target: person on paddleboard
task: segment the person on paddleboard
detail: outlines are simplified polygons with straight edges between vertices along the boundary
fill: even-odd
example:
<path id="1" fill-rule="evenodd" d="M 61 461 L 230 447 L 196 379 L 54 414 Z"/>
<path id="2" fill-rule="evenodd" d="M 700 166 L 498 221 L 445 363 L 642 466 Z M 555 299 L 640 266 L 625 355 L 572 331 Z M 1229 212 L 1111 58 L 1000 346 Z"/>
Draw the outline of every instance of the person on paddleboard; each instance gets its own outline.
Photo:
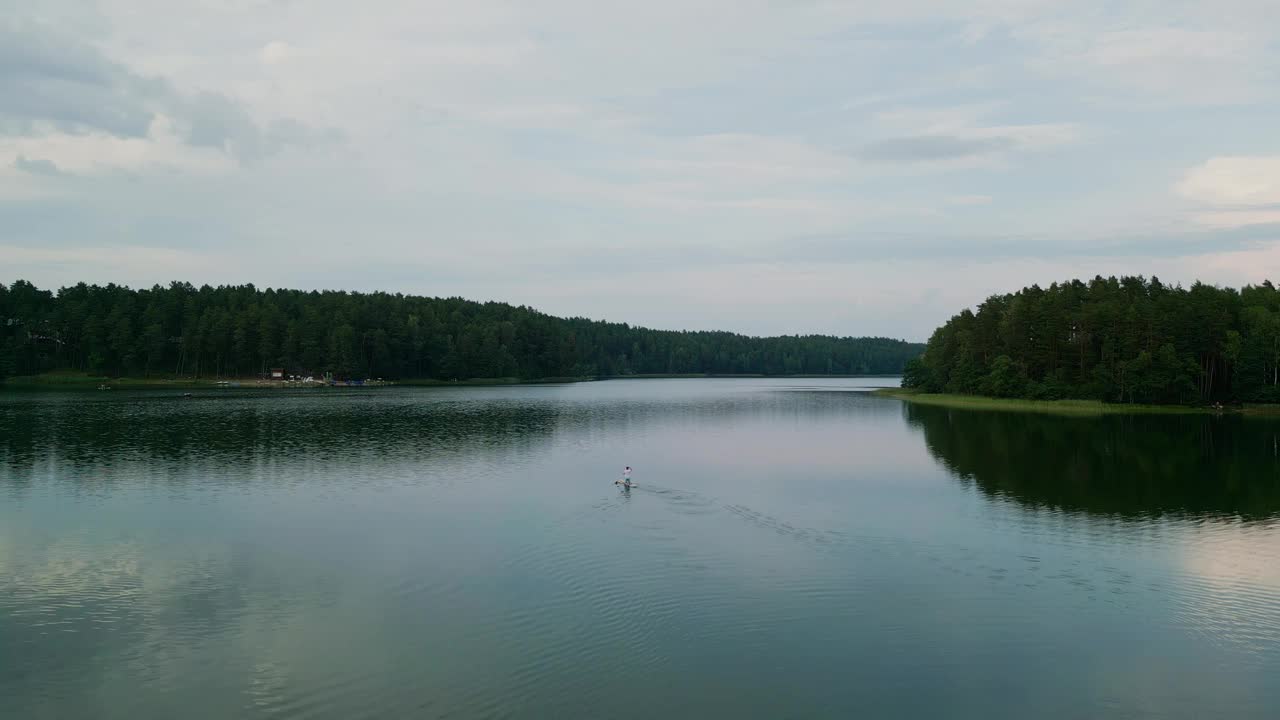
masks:
<path id="1" fill-rule="evenodd" d="M 622 479 L 616 482 L 615 484 L 620 484 L 628 487 L 631 486 L 631 470 L 630 466 L 625 466 Z"/>

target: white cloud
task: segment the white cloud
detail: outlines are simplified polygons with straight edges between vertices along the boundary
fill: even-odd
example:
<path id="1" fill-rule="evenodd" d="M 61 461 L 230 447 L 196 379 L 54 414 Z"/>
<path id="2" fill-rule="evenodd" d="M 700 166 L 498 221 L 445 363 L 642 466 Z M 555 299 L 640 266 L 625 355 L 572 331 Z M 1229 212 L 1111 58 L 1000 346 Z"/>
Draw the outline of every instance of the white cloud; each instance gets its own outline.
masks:
<path id="1" fill-rule="evenodd" d="M 1199 225 L 1210 228 L 1225 229 L 1276 224 L 1280 224 L 1280 156 L 1219 156 L 1187 170 L 1175 189 L 1183 197 L 1197 206 L 1191 213 L 1192 220 Z"/>
<path id="2" fill-rule="evenodd" d="M 1079 142 L 1087 137 L 1085 130 L 1075 123 L 1004 124 L 991 121 L 992 117 L 1008 110 L 1003 103 L 978 103 L 961 105 L 924 107 L 914 106 L 895 107 L 874 113 L 875 124 L 890 135 L 863 145 L 856 153 L 858 157 L 870 163 L 898 165 L 916 170 L 947 170 L 981 168 L 1007 168 L 1017 154 L 1047 151 Z"/>
<path id="3" fill-rule="evenodd" d="M 274 65 L 286 62 L 300 53 L 297 48 L 283 41 L 272 41 L 263 46 L 260 54 L 263 62 L 268 65 Z"/>
<path id="4" fill-rule="evenodd" d="M 84 175 L 120 171 L 201 173 L 228 173 L 236 167 L 235 159 L 215 148 L 192 146 L 184 142 L 169 118 L 158 114 L 153 119 L 146 135 L 142 137 L 121 137 L 103 132 L 69 133 L 46 127 L 38 134 L 6 138 L 0 135 L 0 164 L 20 164 L 22 159 L 34 157 L 49 163 L 60 172 Z"/>
<path id="5" fill-rule="evenodd" d="M 1213 205 L 1234 206 L 1280 205 L 1280 155 L 1272 156 L 1231 156 L 1215 157 L 1188 171 L 1177 188 L 1182 195 L 1194 201 Z"/>
<path id="6" fill-rule="evenodd" d="M 1071 124 L 1047 124 L 1043 125 L 977 127 L 961 129 L 948 134 L 934 133 L 887 138 L 870 144 L 859 151 L 859 157 L 869 162 L 908 163 L 947 168 L 1002 165 L 1015 153 L 1047 150 L 1071 143 L 1080 136 L 1079 130 Z"/>

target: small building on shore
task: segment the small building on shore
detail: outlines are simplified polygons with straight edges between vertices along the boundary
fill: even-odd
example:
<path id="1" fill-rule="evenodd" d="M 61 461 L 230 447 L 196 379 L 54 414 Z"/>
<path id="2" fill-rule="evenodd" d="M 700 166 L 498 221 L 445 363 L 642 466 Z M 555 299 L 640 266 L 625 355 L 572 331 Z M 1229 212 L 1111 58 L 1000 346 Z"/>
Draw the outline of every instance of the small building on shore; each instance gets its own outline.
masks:
<path id="1" fill-rule="evenodd" d="M 285 376 L 284 369 L 282 368 L 270 368 L 270 378 L 273 380 L 283 380 Z"/>

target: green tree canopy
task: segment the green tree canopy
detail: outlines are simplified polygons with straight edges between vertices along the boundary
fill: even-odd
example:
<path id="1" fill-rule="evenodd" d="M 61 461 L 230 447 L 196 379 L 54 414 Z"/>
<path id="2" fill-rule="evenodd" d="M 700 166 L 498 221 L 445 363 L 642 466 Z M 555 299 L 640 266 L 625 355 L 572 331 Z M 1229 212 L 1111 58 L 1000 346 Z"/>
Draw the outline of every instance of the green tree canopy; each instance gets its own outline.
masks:
<path id="1" fill-rule="evenodd" d="M 1280 291 L 1269 282 L 1236 290 L 1197 283 L 1189 288 L 1164 286 L 1158 279 L 1097 277 L 1087 283 L 1075 280 L 1043 288 L 1032 286 L 1011 294 L 990 297 L 974 311 L 965 309 L 933 333 L 920 360 L 907 367 L 903 385 L 929 391 L 1040 399 L 1077 398 L 1124 402 L 1179 404 L 1239 401 L 1280 402 Z"/>

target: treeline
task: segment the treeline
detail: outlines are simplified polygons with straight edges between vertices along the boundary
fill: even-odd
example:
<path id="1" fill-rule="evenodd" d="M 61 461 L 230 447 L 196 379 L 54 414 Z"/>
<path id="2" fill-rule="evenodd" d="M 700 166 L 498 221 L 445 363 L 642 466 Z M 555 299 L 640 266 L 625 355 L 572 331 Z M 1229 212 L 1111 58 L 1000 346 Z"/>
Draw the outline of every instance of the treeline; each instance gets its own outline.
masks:
<path id="1" fill-rule="evenodd" d="M 922 357 L 908 364 L 903 385 L 928 391 L 1039 399 L 1073 398 L 1160 404 L 1189 404 L 1227 402 L 1280 402 L 1280 291 L 1269 282 L 1236 290 L 1197 283 L 1188 288 L 1164 285 L 1154 277 L 1095 278 L 1090 282 L 1073 281 L 989 298 L 974 312 L 966 309 L 934 332 Z"/>
<path id="2" fill-rule="evenodd" d="M 249 377 L 280 367 L 290 374 L 331 374 L 338 378 L 430 379 L 591 377 L 642 374 L 897 374 L 924 346 L 891 339 L 806 336 L 758 338 L 729 333 L 661 331 L 577 318 L 556 318 L 520 305 L 391 294 L 259 289 L 251 285 L 210 287 L 178 283 L 138 290 L 112 284 L 104 286 L 80 284 L 50 292 L 20 280 L 7 287 L 0 283 L 0 378 L 66 369 L 119 377 Z"/>

